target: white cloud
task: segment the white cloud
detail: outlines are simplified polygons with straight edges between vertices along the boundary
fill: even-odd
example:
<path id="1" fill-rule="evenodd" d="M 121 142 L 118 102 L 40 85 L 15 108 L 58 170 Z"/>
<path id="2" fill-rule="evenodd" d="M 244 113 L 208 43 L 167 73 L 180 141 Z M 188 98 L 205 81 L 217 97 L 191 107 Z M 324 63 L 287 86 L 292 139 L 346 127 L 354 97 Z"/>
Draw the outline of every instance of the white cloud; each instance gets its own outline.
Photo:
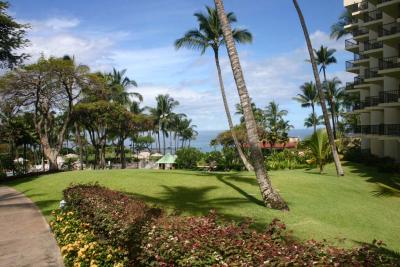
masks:
<path id="1" fill-rule="evenodd" d="M 45 20 L 32 20 L 28 22 L 31 26 L 31 31 L 37 33 L 41 33 L 41 34 L 45 33 L 49 31 L 59 31 L 68 30 L 77 27 L 80 23 L 79 19 L 75 18 L 69 18 L 55 17 L 53 18 L 49 18 Z"/>

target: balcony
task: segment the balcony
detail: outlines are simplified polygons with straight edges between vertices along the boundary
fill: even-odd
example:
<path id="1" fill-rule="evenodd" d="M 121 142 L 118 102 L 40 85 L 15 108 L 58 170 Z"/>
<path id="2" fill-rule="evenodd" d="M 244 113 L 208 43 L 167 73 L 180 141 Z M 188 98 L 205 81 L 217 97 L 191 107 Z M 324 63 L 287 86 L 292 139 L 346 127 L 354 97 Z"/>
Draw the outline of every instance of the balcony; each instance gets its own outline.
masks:
<path id="1" fill-rule="evenodd" d="M 347 50 L 351 50 L 358 49 L 359 47 L 359 42 L 353 39 L 348 39 L 346 40 L 345 41 L 345 49 Z"/>
<path id="2" fill-rule="evenodd" d="M 369 32 L 368 28 L 362 27 L 363 28 L 359 28 L 352 31 L 352 34 L 354 38 L 361 37 L 359 36 L 367 35 Z"/>
<path id="3" fill-rule="evenodd" d="M 384 124 L 379 124 L 377 125 L 370 125 L 370 134 L 377 135 L 383 135 L 384 133 Z"/>
<path id="4" fill-rule="evenodd" d="M 381 92 L 380 96 L 381 100 L 381 103 L 394 103 L 399 102 L 400 96 L 400 90 L 394 90 L 390 91 L 385 91 Z"/>
<path id="5" fill-rule="evenodd" d="M 377 10 L 364 14 L 363 20 L 364 18 L 364 23 L 366 23 L 379 20 L 383 18 L 383 16 L 382 11 L 378 10 Z"/>
<path id="6" fill-rule="evenodd" d="M 399 137 L 400 135 L 400 124 L 385 124 L 384 127 L 384 135 L 389 136 L 395 136 Z"/>
<path id="7" fill-rule="evenodd" d="M 348 7 L 349 9 L 352 13 L 366 10 L 368 9 L 368 1 L 363 1 L 359 3 L 356 3 Z"/>
<path id="8" fill-rule="evenodd" d="M 364 81 L 364 76 L 358 75 L 360 76 L 354 77 L 354 81 L 353 86 L 356 86 L 361 85 Z"/>
<path id="9" fill-rule="evenodd" d="M 377 72 L 379 72 L 379 68 L 377 67 L 375 68 L 373 68 L 365 69 L 365 79 L 369 79 L 378 78 L 382 76 Z"/>
<path id="10" fill-rule="evenodd" d="M 400 23 L 396 22 L 392 23 L 391 23 L 383 25 L 379 28 L 378 32 L 378 36 L 381 37 L 385 37 L 400 33 Z"/>
<path id="11" fill-rule="evenodd" d="M 400 58 L 398 57 L 389 57 L 387 58 L 379 59 L 379 69 L 382 70 L 394 68 L 399 68 L 400 66 Z"/>
<path id="12" fill-rule="evenodd" d="M 370 39 L 372 40 L 366 41 L 364 43 L 364 48 L 363 52 L 372 50 L 379 49 L 383 48 L 383 42 L 381 41 L 379 41 L 375 39 Z"/>

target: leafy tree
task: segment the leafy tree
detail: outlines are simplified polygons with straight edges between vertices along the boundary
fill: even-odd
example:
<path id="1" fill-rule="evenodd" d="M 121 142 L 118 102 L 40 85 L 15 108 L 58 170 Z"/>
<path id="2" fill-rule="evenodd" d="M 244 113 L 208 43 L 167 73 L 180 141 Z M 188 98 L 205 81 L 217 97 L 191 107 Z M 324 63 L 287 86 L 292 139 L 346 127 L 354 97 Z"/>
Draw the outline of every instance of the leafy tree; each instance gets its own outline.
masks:
<path id="1" fill-rule="evenodd" d="M 222 0 L 214 0 L 221 26 L 234 77 L 244 115 L 251 155 L 252 160 L 253 159 L 256 176 L 264 202 L 267 207 L 283 210 L 289 209 L 287 205 L 278 192 L 276 192 L 272 186 L 264 163 L 264 158 L 259 143 L 259 138 L 257 134 L 257 124 L 254 118 L 254 115 L 251 108 L 251 102 L 245 82 L 238 55 L 235 44 L 234 33 L 231 28 L 229 20 L 224 10 Z"/>
<path id="2" fill-rule="evenodd" d="M 337 40 L 348 34 L 347 30 L 345 28 L 346 25 L 350 24 L 352 17 L 351 11 L 349 9 L 345 9 L 339 17 L 338 21 L 331 26 L 331 30 L 330 37 Z"/>
<path id="3" fill-rule="evenodd" d="M 9 3 L 4 1 L 0 1 L 0 64 L 0 68 L 10 68 L 10 69 L 19 64 L 29 56 L 24 53 L 19 53 L 15 51 L 22 48 L 27 45 L 29 41 L 25 38 L 26 32 L 25 30 L 30 27 L 26 24 L 20 24 L 13 18 L 9 15 L 6 12 L 9 7 Z"/>
<path id="4" fill-rule="evenodd" d="M 218 75 L 220 89 L 229 126 L 232 131 L 232 136 L 239 154 L 244 164 L 248 170 L 253 170 L 253 168 L 245 156 L 238 142 L 233 129 L 234 126 L 232 120 L 226 96 L 219 58 L 219 48 L 226 43 L 224 39 L 220 21 L 216 9 L 208 6 L 206 6 L 207 13 L 195 13 L 194 15 L 198 21 L 198 28 L 190 30 L 181 38 L 175 41 L 175 47 L 178 49 L 185 47 L 191 49 L 200 50 L 203 55 L 209 47 L 214 51 L 214 57 Z M 237 43 L 250 43 L 252 40 L 252 35 L 247 29 L 233 29 L 232 34 L 233 41 Z M 237 22 L 237 18 L 232 11 L 226 15 L 229 24 Z"/>
<path id="5" fill-rule="evenodd" d="M 195 148 L 182 148 L 178 150 L 177 149 L 176 156 L 177 154 L 176 164 L 177 168 L 182 169 L 195 169 L 197 166 L 197 162 L 200 161 L 203 155 L 202 152 Z"/>
<path id="6" fill-rule="evenodd" d="M 6 102 L 14 103 L 21 110 L 33 113 L 33 121 L 43 149 L 44 153 L 49 160 L 51 170 L 57 170 L 58 168 L 56 160 L 62 147 L 71 116 L 72 109 L 78 98 L 81 92 L 82 88 L 87 86 L 87 81 L 88 67 L 81 65 L 76 65 L 74 61 L 70 59 L 57 58 L 51 57 L 47 59 L 41 57 L 36 63 L 17 69 L 6 74 L 0 83 L 0 94 Z"/>
<path id="7" fill-rule="evenodd" d="M 279 106 L 280 105 L 273 101 L 268 104 L 264 111 L 265 117 L 265 124 L 267 135 L 267 139 L 270 144 L 272 149 L 276 143 L 280 142 L 285 143 L 288 141 L 288 132 L 293 126 L 290 125 L 288 121 L 284 120 L 284 117 L 288 114 L 288 110 L 280 110 Z"/>
<path id="8" fill-rule="evenodd" d="M 337 173 L 338 176 L 343 176 L 344 172 L 339 158 L 329 118 L 321 82 L 318 71 L 317 61 L 315 57 L 314 51 L 312 45 L 307 27 L 303 14 L 299 5 L 298 4 L 297 0 L 293 0 L 293 3 L 299 18 L 300 22 L 305 38 L 313 71 L 314 76 L 319 97 L 324 119 L 325 124 L 334 160 Z"/>
<path id="9" fill-rule="evenodd" d="M 325 129 L 319 129 L 317 132 L 312 135 L 310 139 L 305 140 L 305 144 L 307 148 L 311 151 L 311 155 L 313 156 L 314 160 L 319 168 L 320 173 L 322 174 L 324 166 L 331 160 L 331 154 L 328 136 Z"/>
<path id="10" fill-rule="evenodd" d="M 315 113 L 310 113 L 309 116 L 305 120 L 304 126 L 308 128 L 313 127 L 314 127 L 315 130 L 314 133 L 316 132 L 316 126 L 321 125 L 323 125 L 323 116 L 316 116 Z"/>
<path id="11" fill-rule="evenodd" d="M 314 118 L 318 118 L 317 117 L 315 110 L 315 106 L 318 102 L 318 93 L 315 84 L 311 81 L 303 84 L 300 88 L 300 89 L 302 93 L 296 95 L 298 96 L 293 98 L 293 99 L 300 103 L 302 107 L 311 107 L 312 111 L 312 115 L 310 115 Z M 315 127 L 314 128 L 314 132 L 316 132 L 316 128 L 317 124 L 315 124 L 311 126 Z M 311 120 L 312 122 L 316 122 L 315 120 Z"/>

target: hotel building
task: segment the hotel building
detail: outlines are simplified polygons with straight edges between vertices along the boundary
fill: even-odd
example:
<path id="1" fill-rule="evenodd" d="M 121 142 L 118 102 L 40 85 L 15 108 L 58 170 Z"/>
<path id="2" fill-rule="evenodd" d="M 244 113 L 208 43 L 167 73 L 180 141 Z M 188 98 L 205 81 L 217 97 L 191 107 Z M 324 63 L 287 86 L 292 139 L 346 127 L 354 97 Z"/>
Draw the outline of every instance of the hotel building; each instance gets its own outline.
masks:
<path id="1" fill-rule="evenodd" d="M 345 40 L 345 49 L 354 54 L 353 60 L 346 61 L 346 70 L 357 75 L 352 83 L 346 83 L 346 92 L 359 95 L 359 100 L 354 106 L 351 112 L 357 115 L 359 125 L 353 130 L 355 134 L 361 137 L 361 148 L 368 151 L 372 154 L 382 157 L 390 157 L 400 161 L 400 56 L 400 0 L 344 0 L 344 5 L 352 15 L 350 23 L 344 28 L 352 34 L 352 38 Z"/>

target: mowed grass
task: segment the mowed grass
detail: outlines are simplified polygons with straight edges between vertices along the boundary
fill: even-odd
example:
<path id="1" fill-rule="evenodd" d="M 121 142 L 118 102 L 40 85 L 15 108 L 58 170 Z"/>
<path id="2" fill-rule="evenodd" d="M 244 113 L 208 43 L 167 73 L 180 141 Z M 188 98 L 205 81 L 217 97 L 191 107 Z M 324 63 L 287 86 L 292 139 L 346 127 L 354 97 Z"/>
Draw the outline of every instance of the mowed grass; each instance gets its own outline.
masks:
<path id="1" fill-rule="evenodd" d="M 62 197 L 62 190 L 72 183 L 82 183 L 97 182 L 110 188 L 127 192 L 152 204 L 166 208 L 171 211 L 175 210 L 187 215 L 206 215 L 212 208 L 228 219 L 240 220 L 246 217 L 253 218 L 255 227 L 263 230 L 274 217 L 284 221 L 296 237 L 303 239 L 325 239 L 337 245 L 348 246 L 362 242 L 371 243 L 373 239 L 383 240 L 390 250 L 400 251 L 400 198 L 392 196 L 378 197 L 373 194 L 380 188 L 379 182 L 394 187 L 399 186 L 399 177 L 381 174 L 364 166 L 346 163 L 345 167 L 346 177 L 336 177 L 333 165 L 328 166 L 324 175 L 320 175 L 314 170 L 275 171 L 270 173 L 274 187 L 278 189 L 290 206 L 290 212 L 284 212 L 267 209 L 262 204 L 258 186 L 253 174 L 247 172 L 235 173 L 211 173 L 190 171 L 126 170 L 83 171 L 67 172 L 8 182 L 6 185 L 13 187 L 32 199 L 39 207 L 47 218 L 58 205 Z"/>

